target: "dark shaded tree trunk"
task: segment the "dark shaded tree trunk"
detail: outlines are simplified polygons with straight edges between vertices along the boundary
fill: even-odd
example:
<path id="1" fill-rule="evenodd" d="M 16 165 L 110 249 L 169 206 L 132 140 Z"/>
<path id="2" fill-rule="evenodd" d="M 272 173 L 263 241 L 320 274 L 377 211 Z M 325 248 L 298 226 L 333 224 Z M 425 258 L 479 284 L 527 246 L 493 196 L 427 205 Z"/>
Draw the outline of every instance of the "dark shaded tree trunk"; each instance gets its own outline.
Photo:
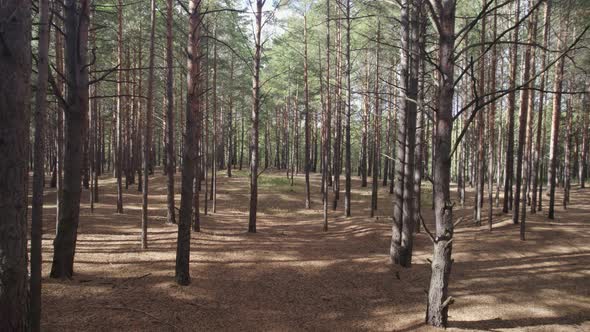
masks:
<path id="1" fill-rule="evenodd" d="M 68 83 L 68 92 L 64 103 L 65 117 L 65 140 L 63 197 L 54 245 L 53 261 L 50 276 L 54 278 L 71 278 L 73 274 L 73 267 L 80 208 L 82 156 L 82 143 L 84 123 L 87 119 L 88 103 L 88 69 L 86 65 L 89 21 L 89 9 L 90 5 L 88 1 L 82 1 L 79 6 L 74 0 L 66 0 L 65 5 L 65 30 L 66 38 L 65 49 L 66 73 L 65 77 Z"/>
<path id="2" fill-rule="evenodd" d="M 262 10 L 265 0 L 256 0 L 255 25 L 255 50 L 253 62 L 254 71 L 253 75 L 251 122 L 250 166 L 250 192 L 249 221 L 248 232 L 252 233 L 256 233 L 256 220 L 258 196 L 258 182 L 259 146 L 259 123 L 260 101 L 260 66 L 262 47 L 261 33 L 262 25 Z"/>
<path id="3" fill-rule="evenodd" d="M 0 22 L 6 22 L 10 20 L 10 24 L 2 24 L 2 42 L 0 46 L 0 105 L 0 172 L 0 243 L 0 331 L 25 331 L 29 328 L 27 320 L 28 309 L 27 262 L 27 204 L 28 172 L 27 165 L 29 141 L 30 79 L 31 69 L 31 2 L 9 0 L 3 2 L 0 8 Z"/>
<path id="4" fill-rule="evenodd" d="M 34 117 L 35 129 L 34 156 L 31 231 L 30 306 L 30 327 L 32 331 L 40 331 L 41 307 L 42 242 L 43 222 L 43 191 L 44 187 L 45 127 L 47 103 L 46 99 L 47 93 L 48 71 L 49 67 L 48 58 L 49 45 L 50 41 L 49 0 L 39 0 L 39 37 L 37 67 L 37 79 L 35 101 L 35 112 Z M 29 73 L 25 73 L 27 78 Z M 9 174 L 4 172 L 2 174 Z"/>

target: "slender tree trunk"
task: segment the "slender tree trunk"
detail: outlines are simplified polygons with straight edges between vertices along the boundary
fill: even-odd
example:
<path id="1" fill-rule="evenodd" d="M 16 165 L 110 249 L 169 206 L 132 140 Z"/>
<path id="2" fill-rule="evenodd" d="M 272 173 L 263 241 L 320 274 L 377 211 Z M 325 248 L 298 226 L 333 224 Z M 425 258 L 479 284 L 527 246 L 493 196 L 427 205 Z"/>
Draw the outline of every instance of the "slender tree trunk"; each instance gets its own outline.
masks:
<path id="1" fill-rule="evenodd" d="M 123 101 L 122 92 L 123 73 L 122 69 L 123 53 L 123 5 L 122 0 L 118 0 L 117 10 L 118 16 L 118 30 L 117 39 L 118 43 L 117 59 L 119 67 L 118 70 L 117 89 L 116 126 L 116 136 L 115 159 L 115 175 L 117 179 L 117 213 L 123 213 L 123 199 L 122 176 L 122 160 L 123 156 L 122 139 L 122 123 Z"/>
<path id="2" fill-rule="evenodd" d="M 155 49 L 155 24 L 156 26 L 155 0 L 151 0 L 151 19 L 148 68 L 148 88 L 147 95 L 146 120 L 143 132 L 144 137 L 143 156 L 143 173 L 144 171 L 142 199 L 141 245 L 144 250 L 148 247 L 148 241 L 147 237 L 148 229 L 148 211 L 149 179 L 149 166 L 151 162 L 150 158 L 151 156 L 150 150 L 152 145 L 152 128 L 154 89 L 154 73 Z"/>
<path id="3" fill-rule="evenodd" d="M 477 146 L 478 150 L 477 157 L 477 170 L 476 197 L 474 205 L 475 218 L 474 219 L 476 225 L 479 226 L 481 225 L 482 210 L 484 189 L 484 144 L 485 126 L 483 112 L 484 114 L 484 109 L 480 109 L 478 112 L 478 137 Z M 486 30 L 486 17 L 481 18 L 481 35 L 480 40 L 482 44 L 479 62 L 479 73 L 478 88 L 477 86 L 479 96 L 483 96 L 485 93 L 485 65 L 486 61 L 485 52 Z M 485 5 L 486 0 L 483 0 L 483 5 Z M 483 103 L 486 100 L 482 100 Z"/>
<path id="4" fill-rule="evenodd" d="M 56 108 L 57 114 L 57 122 L 56 127 L 57 131 L 56 152 L 57 155 L 56 160 L 56 212 L 56 233 L 58 228 L 61 205 L 63 193 L 63 181 L 64 141 L 64 108 L 59 102 Z M 60 29 L 55 29 L 55 45 L 56 67 L 58 72 L 56 76 L 57 94 L 64 95 L 64 86 L 63 75 L 65 75 L 64 66 L 64 58 L 63 53 L 64 49 L 63 40 L 64 37 L 60 31 Z M 61 15 L 63 6 L 56 1 L 54 10 Z M 56 23 L 60 27 L 58 19 Z"/>
<path id="5" fill-rule="evenodd" d="M 581 157 L 579 160 L 579 176 L 580 188 L 585 188 L 585 180 L 587 176 L 588 168 L 587 162 L 588 158 L 588 150 L 589 141 L 588 137 L 589 135 L 588 130 L 590 123 L 589 124 L 590 108 L 590 85 L 586 84 L 586 92 L 583 98 L 583 105 L 585 105 L 582 117 L 583 117 L 582 128 L 582 138 Z"/>
<path id="6" fill-rule="evenodd" d="M 380 98 L 379 89 L 379 60 L 380 26 L 378 22 L 376 42 L 376 65 L 375 72 L 374 95 L 375 99 L 374 106 L 375 117 L 374 115 L 373 142 L 373 152 L 372 159 L 373 157 L 372 184 L 372 190 L 371 203 L 370 216 L 373 217 L 378 204 L 378 188 L 379 176 L 380 154 L 381 118 Z"/>
<path id="7" fill-rule="evenodd" d="M 533 177 L 531 207 L 531 213 L 536 213 L 537 207 L 537 192 L 541 193 L 542 181 L 541 179 L 542 175 L 542 166 L 543 156 L 541 152 L 544 145 L 542 138 L 544 135 L 544 114 L 545 94 L 544 92 L 546 84 L 546 71 L 542 71 L 540 79 L 539 105 L 536 136 L 536 141 L 534 150 L 532 176 Z M 549 42 L 550 32 L 551 1 L 549 0 L 545 2 L 543 41 L 543 48 L 546 49 Z M 547 52 L 543 51 L 541 63 L 541 68 L 545 68 L 547 60 Z M 539 194 L 538 206 L 540 211 L 541 197 Z"/>
<path id="8" fill-rule="evenodd" d="M 46 102 L 48 75 L 48 55 L 50 38 L 49 9 L 49 0 L 39 0 L 39 7 L 40 18 L 39 23 L 39 37 L 37 67 L 37 79 L 35 101 L 35 112 L 34 117 L 35 127 L 33 183 L 31 235 L 30 306 L 30 327 L 32 331 L 40 331 L 41 309 L 42 236 L 43 228 L 43 201 L 45 144 L 44 143 L 47 100 Z M 29 73 L 24 73 L 27 78 Z M 2 88 L 0 91 L 7 91 Z M 5 171 L 4 167 L 0 167 Z M 9 174 L 5 172 L 1 174 Z"/>
<path id="9" fill-rule="evenodd" d="M 549 219 L 554 219 L 555 211 L 554 212 L 555 198 L 555 190 L 557 174 L 557 165 L 559 137 L 559 130 L 561 106 L 562 89 L 563 83 L 564 59 L 562 56 L 556 63 L 553 89 L 554 93 L 553 104 L 549 159 L 548 179 L 549 193 L 549 208 L 548 215 Z M 561 24 L 558 41 L 558 50 L 565 50 L 565 45 L 564 41 L 567 36 L 567 24 L 568 20 L 567 19 Z"/>
<path id="10" fill-rule="evenodd" d="M 491 101 L 488 117 L 488 140 L 489 144 L 488 149 L 488 216 L 488 228 L 491 232 L 493 225 L 493 214 L 494 170 L 495 146 L 496 148 L 495 135 L 495 126 L 497 105 L 495 101 Z M 489 76 L 490 76 L 490 85 L 489 89 L 492 91 L 496 91 L 496 76 L 498 56 L 497 55 L 497 48 L 495 44 L 492 49 L 492 63 Z M 492 39 L 496 41 L 497 35 L 497 9 L 494 9 L 493 16 L 493 34 Z M 497 3 L 497 0 L 494 1 L 494 7 Z M 482 50 L 484 50 L 484 46 L 482 44 Z"/>
<path id="11" fill-rule="evenodd" d="M 510 78 L 509 89 L 513 91 L 508 94 L 508 121 L 507 144 L 505 161 L 506 167 L 506 174 L 504 184 L 504 191 L 503 212 L 506 213 L 512 209 L 512 183 L 514 175 L 514 125 L 515 97 L 516 93 L 514 90 L 516 86 L 518 62 L 518 53 L 519 25 L 516 25 L 513 35 L 513 44 L 510 50 Z M 514 4 L 515 8 L 515 21 L 519 21 L 520 11 L 520 0 L 516 0 Z"/>
<path id="12" fill-rule="evenodd" d="M 173 22 L 173 16 L 172 14 L 174 5 L 173 0 L 167 0 L 167 18 L 166 23 L 167 33 L 166 56 L 166 73 L 167 77 L 166 82 L 166 139 L 165 143 L 167 159 L 166 167 L 167 183 L 167 222 L 172 224 L 176 223 L 175 213 L 174 184 L 175 163 L 174 142 L 174 106 L 173 83 L 174 78 L 173 69 L 173 32 L 172 28 Z"/>
<path id="13" fill-rule="evenodd" d="M 516 181 L 512 220 L 515 225 L 519 223 L 521 196 L 521 191 L 527 191 L 522 189 L 522 181 L 526 174 L 523 174 L 523 163 L 527 160 L 523 159 L 525 152 L 527 121 L 529 105 L 529 89 L 528 91 L 529 84 L 527 84 L 520 94 L 521 99 L 520 104 L 518 149 L 517 152 L 517 162 Z M 530 77 L 531 65 L 530 66 L 531 52 L 531 44 L 526 47 L 523 59 L 524 68 L 523 73 L 523 82 L 528 82 Z M 529 22 L 528 41 L 530 43 L 533 41 L 533 35 L 532 26 Z"/>
<path id="14" fill-rule="evenodd" d="M 327 12 L 327 21 L 326 48 L 326 100 L 324 116 L 324 121 L 322 126 L 323 134 L 323 165 L 322 170 L 323 174 L 322 178 L 323 178 L 322 186 L 323 190 L 323 231 L 327 233 L 328 227 L 328 204 L 329 194 L 328 190 L 329 186 L 330 168 L 329 164 L 330 158 L 331 107 L 330 80 L 330 4 L 330 0 L 326 0 Z"/>
<path id="15" fill-rule="evenodd" d="M 307 21 L 307 17 L 308 16 L 304 15 L 304 83 L 305 105 L 305 188 L 306 192 L 305 201 L 305 208 L 310 209 L 311 207 L 310 171 L 310 134 L 309 103 L 309 94 L 308 71 L 308 42 Z"/>
<path id="16" fill-rule="evenodd" d="M 248 232 L 252 233 L 256 233 L 256 220 L 258 192 L 258 171 L 259 155 L 258 151 L 259 137 L 259 122 L 260 100 L 260 66 L 262 47 L 261 33 L 262 25 L 262 10 L 265 0 L 256 0 L 255 25 L 255 50 L 253 62 L 254 71 L 252 83 L 253 84 L 252 93 L 251 127 L 252 129 L 250 151 L 250 199 L 249 222 Z"/>
<path id="17" fill-rule="evenodd" d="M 351 67 L 351 61 L 350 57 L 351 45 L 350 37 L 351 33 L 351 19 L 350 15 L 351 4 L 350 0 L 346 0 L 346 20 L 347 24 L 346 29 L 346 77 L 347 91 L 346 112 L 345 137 L 346 141 L 345 172 L 345 213 L 346 217 L 351 217 L 351 140 Z"/>
<path id="18" fill-rule="evenodd" d="M 566 107 L 566 131 L 564 149 L 564 183 L 563 206 L 564 210 L 567 209 L 567 205 L 569 204 L 570 189 L 571 183 L 571 150 L 572 128 L 572 114 L 573 112 L 572 107 L 571 94 L 567 96 Z M 571 87 L 571 83 L 568 85 Z"/>
<path id="19" fill-rule="evenodd" d="M 369 118 L 369 100 L 368 96 L 369 92 L 369 71 L 368 54 L 368 50 L 366 50 L 365 55 L 365 84 L 366 90 L 363 96 L 363 115 L 362 119 L 363 123 L 362 125 L 361 148 L 361 164 L 360 168 L 361 174 L 361 186 L 366 188 L 367 184 L 367 175 L 368 171 L 367 167 L 368 159 L 368 140 Z"/>

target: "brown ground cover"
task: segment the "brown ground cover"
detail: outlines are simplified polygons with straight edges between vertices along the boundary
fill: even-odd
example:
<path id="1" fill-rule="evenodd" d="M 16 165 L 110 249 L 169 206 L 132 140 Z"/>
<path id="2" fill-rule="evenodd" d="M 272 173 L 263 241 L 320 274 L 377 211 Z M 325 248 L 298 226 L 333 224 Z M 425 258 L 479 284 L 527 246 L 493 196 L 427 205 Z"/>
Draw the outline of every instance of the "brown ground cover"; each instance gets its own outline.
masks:
<path id="1" fill-rule="evenodd" d="M 84 191 L 73 280 L 55 280 L 48 277 L 52 255 L 52 242 L 55 231 L 55 190 L 46 188 L 45 231 L 43 239 L 43 303 L 42 328 L 47 331 L 116 330 L 135 331 L 204 330 L 256 330 L 267 331 L 318 330 L 322 331 L 367 330 L 407 331 L 431 330 L 423 324 L 430 270 L 427 260 L 431 255 L 432 247 L 425 233 L 417 235 L 412 269 L 391 266 L 388 261 L 390 230 L 391 197 L 385 187 L 380 189 L 378 218 L 369 219 L 370 188 L 361 188 L 358 179 L 353 180 L 353 218 L 345 218 L 342 213 L 343 193 L 339 210 L 330 212 L 329 232 L 323 233 L 319 177 L 313 176 L 312 210 L 304 210 L 303 176 L 297 176 L 293 188 L 282 173 L 264 173 L 260 190 L 257 234 L 247 234 L 248 180 L 245 172 L 237 172 L 231 180 L 219 174 L 217 213 L 202 217 L 202 233 L 193 233 L 191 247 L 191 285 L 183 288 L 174 283 L 176 225 L 165 225 L 166 179 L 159 173 L 150 182 L 150 205 L 149 250 L 140 250 L 141 195 L 133 186 L 126 191 L 124 201 L 125 214 L 115 214 L 116 187 L 112 177 L 100 178 L 100 203 L 90 212 L 88 191 Z M 519 241 L 518 229 L 500 209 L 495 210 L 494 230 L 490 233 L 486 226 L 476 227 L 468 220 L 457 227 L 454 243 L 454 261 L 449 292 L 457 299 L 450 311 L 450 330 L 495 330 L 572 331 L 590 330 L 590 189 L 580 190 L 576 187 L 572 189 L 571 205 L 566 211 L 558 206 L 554 222 L 543 214 L 529 215 L 527 241 Z M 433 226 L 428 192 L 425 188 L 423 215 L 427 224 Z M 472 216 L 471 205 L 455 208 L 456 215 Z"/>

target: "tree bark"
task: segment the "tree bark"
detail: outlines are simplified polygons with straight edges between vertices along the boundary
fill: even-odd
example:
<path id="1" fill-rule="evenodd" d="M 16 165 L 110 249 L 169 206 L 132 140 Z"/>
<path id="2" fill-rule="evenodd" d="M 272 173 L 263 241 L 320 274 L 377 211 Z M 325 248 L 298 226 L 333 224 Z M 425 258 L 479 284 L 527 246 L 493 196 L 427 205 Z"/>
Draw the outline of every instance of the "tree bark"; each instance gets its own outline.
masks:
<path id="1" fill-rule="evenodd" d="M 50 275 L 53 278 L 71 278 L 73 274 L 73 267 L 80 208 L 82 148 L 82 143 L 84 123 L 87 119 L 88 103 L 88 69 L 86 64 L 89 20 L 89 9 L 90 5 L 88 1 L 82 1 L 79 5 L 73 0 L 66 0 L 65 5 L 65 27 L 66 41 L 65 45 L 66 77 L 68 84 L 68 91 L 64 106 L 65 112 L 65 140 L 63 197 L 54 245 L 54 253 L 52 267 Z"/>
<path id="2" fill-rule="evenodd" d="M 185 127 L 185 148 L 183 153 L 180 212 L 179 214 L 175 277 L 177 284 L 182 285 L 186 285 L 190 284 L 190 249 L 192 212 L 193 202 L 193 183 L 195 176 L 195 164 L 198 152 L 197 149 L 196 138 L 200 133 L 196 132 L 200 98 L 198 86 L 200 69 L 199 57 L 200 29 L 201 24 L 200 5 L 200 0 L 191 0 L 189 3 L 189 24 L 187 73 L 187 89 L 188 97 Z"/>
<path id="3" fill-rule="evenodd" d="M 345 162 L 345 213 L 346 217 L 351 217 L 351 136 L 351 61 L 350 57 L 351 45 L 350 37 L 351 33 L 351 19 L 350 15 L 351 4 L 350 0 L 346 0 L 346 20 L 347 24 L 346 29 L 346 78 L 347 90 L 346 113 L 345 136 L 346 141 L 345 146 L 346 151 Z"/>
<path id="4" fill-rule="evenodd" d="M 450 179 L 450 161 L 454 85 L 455 0 L 432 0 L 437 8 L 439 32 L 439 50 L 438 54 L 439 62 L 438 66 L 440 73 L 441 80 L 439 84 L 437 114 L 435 126 L 433 172 L 434 170 L 434 177 L 433 193 L 434 197 L 434 215 L 436 228 L 433 258 L 431 266 L 432 270 L 426 314 L 426 322 L 431 325 L 439 327 L 446 327 L 448 319 L 448 307 L 453 301 L 452 297 L 448 296 L 448 286 L 452 262 L 451 258 L 453 233 L 452 208 L 449 189 Z"/>
<path id="5" fill-rule="evenodd" d="M 23 331 L 29 328 L 27 321 L 28 292 L 27 281 L 27 191 L 28 171 L 27 166 L 29 139 L 29 106 L 31 63 L 31 2 L 7 0 L 0 7 L 0 22 L 7 22 L 10 18 L 10 24 L 2 24 L 2 43 L 0 43 L 0 96 L 0 175 L 0 247 L 0 330 L 11 331 Z"/>
<path id="6" fill-rule="evenodd" d="M 166 139 L 165 143 L 167 159 L 166 167 L 167 183 L 167 222 L 171 224 L 176 224 L 175 211 L 175 200 L 174 179 L 175 169 L 174 136 L 174 106 L 173 83 L 174 79 L 173 68 L 173 32 L 172 28 L 173 22 L 173 16 L 172 14 L 174 5 L 173 0 L 167 0 L 167 18 L 166 23 L 167 33 L 166 56 L 166 73 L 167 77 L 166 82 Z"/>
<path id="7" fill-rule="evenodd" d="M 549 206 L 548 215 L 549 219 L 554 219 L 555 212 L 554 208 L 555 202 L 555 190 L 557 174 L 557 164 L 559 140 L 559 130 L 561 106 L 562 88 L 563 84 L 564 58 L 562 57 L 557 60 L 555 71 L 555 75 L 553 89 L 554 92 L 552 118 L 550 143 L 549 164 L 548 175 L 549 197 Z M 564 24 L 569 20 L 565 19 L 561 26 L 558 41 L 558 49 L 562 51 L 565 49 L 565 45 L 564 41 L 567 36 L 567 24 Z"/>
<path id="8" fill-rule="evenodd" d="M 513 43 L 510 52 L 510 78 L 509 89 L 513 91 L 508 94 L 508 123 L 507 142 L 505 162 L 506 166 L 506 174 L 504 182 L 504 189 L 503 212 L 506 213 L 512 209 L 512 184 L 514 173 L 514 125 L 515 97 L 516 93 L 514 90 L 516 86 L 518 54 L 518 47 L 519 25 L 516 25 L 513 36 Z M 514 3 L 515 9 L 515 21 L 519 21 L 520 11 L 520 0 L 518 0 Z"/>
<path id="9" fill-rule="evenodd" d="M 262 23 L 262 8 L 266 0 L 256 0 L 255 25 L 255 50 L 253 62 L 254 71 L 253 75 L 251 122 L 251 134 L 250 157 L 250 198 L 249 223 L 248 232 L 252 233 L 256 233 L 256 220 L 258 192 L 258 178 L 259 150 L 258 146 L 259 142 L 259 122 L 260 100 L 260 66 L 262 47 L 261 35 Z"/>
<path id="10" fill-rule="evenodd" d="M 37 67 L 37 81 L 35 101 L 35 111 L 34 118 L 35 126 L 34 159 L 33 189 L 32 198 L 31 243 L 31 266 L 30 289 L 30 327 L 32 331 L 40 331 L 41 309 L 41 298 L 42 248 L 43 216 L 44 164 L 45 152 L 45 128 L 47 101 L 46 102 L 49 63 L 48 62 L 48 55 L 50 38 L 49 7 L 49 0 L 39 0 L 39 11 L 40 15 L 39 24 L 39 37 Z M 26 73 L 27 77 L 30 73 Z"/>
<path id="11" fill-rule="evenodd" d="M 151 163 L 152 128 L 154 89 L 154 73 L 155 49 L 155 24 L 156 26 L 155 0 L 151 0 L 150 33 L 148 71 L 148 89 L 147 94 L 146 117 L 143 133 L 144 137 L 143 156 L 143 171 L 144 175 L 143 182 L 142 203 L 141 240 L 141 245 L 143 249 L 147 249 L 148 245 L 148 238 L 147 240 L 149 217 L 148 219 L 149 189 L 149 167 Z"/>

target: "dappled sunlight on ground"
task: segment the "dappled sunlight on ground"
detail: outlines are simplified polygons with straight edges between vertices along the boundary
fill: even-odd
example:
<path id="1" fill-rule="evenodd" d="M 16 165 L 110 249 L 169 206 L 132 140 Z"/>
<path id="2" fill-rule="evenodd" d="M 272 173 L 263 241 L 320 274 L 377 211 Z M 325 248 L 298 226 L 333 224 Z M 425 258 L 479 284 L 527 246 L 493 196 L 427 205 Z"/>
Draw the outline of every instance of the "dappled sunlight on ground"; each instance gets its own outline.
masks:
<path id="1" fill-rule="evenodd" d="M 343 217 L 344 193 L 341 192 L 337 211 L 331 210 L 333 195 L 330 191 L 329 232 L 322 232 L 322 206 L 318 175 L 312 175 L 312 209 L 304 209 L 304 177 L 296 174 L 292 188 L 284 172 L 265 171 L 259 190 L 258 234 L 247 234 L 249 194 L 247 172 L 235 172 L 231 179 L 219 171 L 217 213 L 201 211 L 201 233 L 192 233 L 191 254 L 191 285 L 182 288 L 174 283 L 174 274 L 177 227 L 166 223 L 166 180 L 159 169 L 155 177 L 150 177 L 149 232 L 149 250 L 140 250 L 141 194 L 135 185 L 125 191 L 124 214 L 115 214 L 116 182 L 109 176 L 100 179 L 100 200 L 91 214 L 88 190 L 83 191 L 74 280 L 56 280 L 48 278 L 52 256 L 52 242 L 55 231 L 55 189 L 46 188 L 45 225 L 43 240 L 43 307 L 42 328 L 49 331 L 106 330 L 386 330 L 404 331 L 429 330 L 423 323 L 430 272 L 428 260 L 432 253 L 432 245 L 424 232 L 416 235 L 413 268 L 403 269 L 389 264 L 391 197 L 387 187 L 380 187 L 377 218 L 369 218 L 370 186 L 361 189 L 359 179 L 353 177 L 352 218 Z M 571 207 L 564 211 L 560 205 L 552 222 L 546 218 L 545 212 L 527 216 L 527 241 L 519 241 L 519 225 L 513 225 L 509 215 L 501 215 L 501 208 L 494 208 L 494 229 L 489 233 L 485 216 L 481 227 L 472 225 L 472 206 L 455 207 L 456 215 L 468 217 L 457 228 L 453 245 L 453 263 L 450 292 L 457 300 L 450 310 L 450 330 L 500 330 L 521 329 L 547 331 L 590 330 L 590 224 L 587 217 L 590 212 L 590 189 L 572 188 Z M 423 216 L 428 226 L 433 229 L 429 197 L 423 200 Z M 180 200 L 179 172 L 176 176 L 176 205 Z M 482 215 L 487 216 L 487 202 Z M 474 202 L 470 194 L 466 202 Z"/>

